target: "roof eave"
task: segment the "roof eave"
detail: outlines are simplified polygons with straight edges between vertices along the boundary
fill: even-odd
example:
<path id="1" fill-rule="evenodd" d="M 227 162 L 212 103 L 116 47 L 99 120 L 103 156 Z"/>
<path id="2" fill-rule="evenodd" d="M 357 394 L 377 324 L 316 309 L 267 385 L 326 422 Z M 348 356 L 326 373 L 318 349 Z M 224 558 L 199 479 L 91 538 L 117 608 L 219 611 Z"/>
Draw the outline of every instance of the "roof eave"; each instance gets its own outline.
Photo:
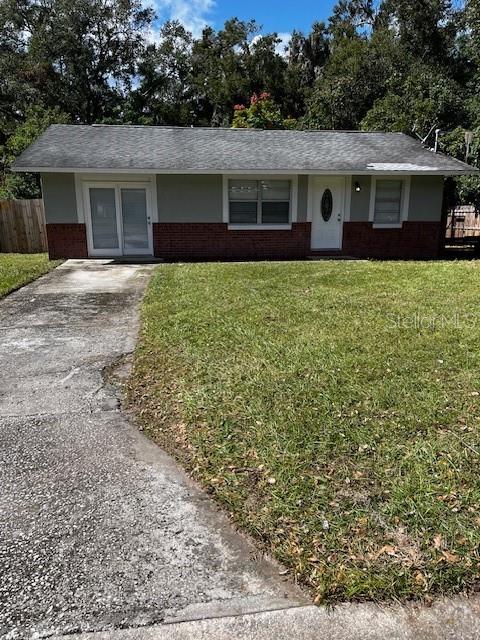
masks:
<path id="1" fill-rule="evenodd" d="M 172 169 L 158 168 L 126 168 L 104 167 L 67 167 L 37 166 L 17 166 L 15 164 L 11 167 L 11 171 L 19 173 L 75 173 L 150 174 L 194 174 L 199 175 L 203 174 L 216 175 L 230 174 L 247 175 L 256 175 L 260 173 L 274 175 L 289 175 L 293 174 L 306 175 L 337 175 L 341 176 L 358 175 L 372 176 L 379 175 L 428 175 L 451 176 L 474 175 L 480 171 L 473 168 L 451 169 L 411 170 L 363 170 L 359 169 L 343 170 L 328 170 L 318 169 L 314 170 L 300 169 L 276 169 L 260 168 L 247 170 L 243 169 L 211 169 L 207 168 L 201 169 L 176 168 Z"/>

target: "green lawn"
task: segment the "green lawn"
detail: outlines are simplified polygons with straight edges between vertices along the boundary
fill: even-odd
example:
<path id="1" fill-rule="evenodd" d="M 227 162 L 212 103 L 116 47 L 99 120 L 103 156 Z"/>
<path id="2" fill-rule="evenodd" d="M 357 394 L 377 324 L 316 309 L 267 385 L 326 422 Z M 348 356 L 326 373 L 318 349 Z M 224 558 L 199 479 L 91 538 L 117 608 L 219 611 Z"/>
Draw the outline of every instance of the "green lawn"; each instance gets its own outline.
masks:
<path id="1" fill-rule="evenodd" d="M 4 296 L 8 293 L 28 283 L 42 275 L 58 265 L 61 261 L 49 261 L 47 253 L 35 254 L 22 254 L 0 253 L 0 297 Z"/>
<path id="2" fill-rule="evenodd" d="M 241 525 L 290 569 L 292 575 L 310 587 L 316 602 L 423 597 L 477 587 L 480 579 L 480 321 L 480 262 L 379 262 L 325 261 L 321 262 L 165 265 L 157 269 L 144 300 L 142 331 L 127 395 L 148 434 L 180 459 Z"/>

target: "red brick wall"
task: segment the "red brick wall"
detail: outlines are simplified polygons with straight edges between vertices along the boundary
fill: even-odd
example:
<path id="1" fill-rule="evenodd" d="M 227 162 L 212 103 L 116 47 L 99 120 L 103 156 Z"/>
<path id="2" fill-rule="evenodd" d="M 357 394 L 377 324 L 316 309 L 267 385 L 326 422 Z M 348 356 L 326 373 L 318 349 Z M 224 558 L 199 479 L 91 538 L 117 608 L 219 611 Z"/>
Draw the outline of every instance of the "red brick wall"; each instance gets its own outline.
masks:
<path id="1" fill-rule="evenodd" d="M 374 229 L 371 222 L 344 222 L 342 254 L 362 258 L 381 258 L 420 259 L 435 258 L 439 256 L 443 237 L 443 226 L 441 222 L 422 222 L 406 221 L 400 229 Z"/>
<path id="2" fill-rule="evenodd" d="M 219 223 L 157 223 L 153 225 L 154 243 L 154 252 L 156 256 L 167 260 L 258 259 L 286 259 L 305 258 L 310 252 L 310 223 L 292 223 L 292 230 L 228 230 L 227 224 Z"/>
<path id="3" fill-rule="evenodd" d="M 88 256 L 86 232 L 85 224 L 73 223 L 58 224 L 50 223 L 46 225 L 49 254 L 51 259 L 70 258 L 83 258 Z"/>
<path id="4" fill-rule="evenodd" d="M 292 230 L 249 230 L 229 231 L 225 223 L 155 223 L 153 227 L 155 255 L 166 260 L 302 259 L 310 255 L 310 223 L 292 223 Z M 422 259 L 439 257 L 443 237 L 443 227 L 441 222 L 410 222 L 406 221 L 401 229 L 373 229 L 371 222 L 344 222 L 342 254 L 362 258 L 379 258 Z M 85 224 L 46 224 L 49 254 L 52 259 L 65 258 L 83 258 L 88 256 Z"/>

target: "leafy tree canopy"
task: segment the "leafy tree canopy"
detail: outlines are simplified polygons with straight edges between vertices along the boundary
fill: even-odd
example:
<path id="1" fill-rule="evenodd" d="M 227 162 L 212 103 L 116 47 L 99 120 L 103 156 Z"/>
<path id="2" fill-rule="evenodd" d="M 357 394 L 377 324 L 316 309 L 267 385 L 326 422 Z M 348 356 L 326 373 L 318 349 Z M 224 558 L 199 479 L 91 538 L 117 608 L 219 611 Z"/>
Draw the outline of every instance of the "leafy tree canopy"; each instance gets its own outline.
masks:
<path id="1" fill-rule="evenodd" d="M 259 95 L 255 94 L 252 95 L 248 106 L 241 104 L 234 106 L 235 113 L 233 118 L 232 127 L 237 128 L 278 129 L 293 129 L 296 125 L 296 120 L 291 118 L 287 119 L 283 118 L 279 107 L 272 99 L 269 93 L 264 92 Z"/>
<path id="2" fill-rule="evenodd" d="M 154 16 L 152 10 L 144 8 L 140 0 L 0 0 L 0 29 L 7 39 L 7 52 L 0 51 L 3 63 L 9 65 L 22 79 L 26 91 L 17 98 L 23 114 L 28 105 L 43 103 L 47 107 L 57 107 L 70 115 L 74 121 L 89 123 L 100 121 L 111 113 L 131 87 L 131 82 L 137 70 L 137 64 L 145 45 L 145 31 Z M 9 77 L 9 82 L 15 85 L 13 79 Z M 4 79 L 6 89 L 10 86 Z"/>
<path id="3" fill-rule="evenodd" d="M 4 196 L 38 194 L 36 179 L 8 175 L 8 167 L 26 139 L 41 132 L 48 121 L 67 119 L 73 123 L 119 123 L 202 126 L 338 128 L 399 131 L 422 138 L 438 127 L 447 133 L 440 138 L 441 148 L 462 157 L 465 144 L 460 132 L 473 129 L 476 142 L 480 133 L 480 0 L 338 0 L 327 22 L 316 21 L 308 33 L 293 31 L 286 48 L 275 33 L 263 33 L 255 20 L 245 21 L 233 17 L 219 30 L 208 27 L 196 38 L 177 21 L 165 22 L 156 33 L 153 12 L 143 0 L 0 0 L 0 143 L 3 155 L 0 179 Z M 475 180 L 469 180 L 470 187 L 459 190 L 463 198 L 473 198 Z M 474 152 L 469 162 L 480 162 Z"/>
<path id="4" fill-rule="evenodd" d="M 59 123 L 70 123 L 70 117 L 56 108 L 31 107 L 27 111 L 25 119 L 14 131 L 4 146 L 0 148 L 0 155 L 3 159 L 0 176 L 0 199 L 19 198 L 39 198 L 41 193 L 38 175 L 9 172 L 9 167 L 18 156 L 40 135 L 52 124 Z"/>

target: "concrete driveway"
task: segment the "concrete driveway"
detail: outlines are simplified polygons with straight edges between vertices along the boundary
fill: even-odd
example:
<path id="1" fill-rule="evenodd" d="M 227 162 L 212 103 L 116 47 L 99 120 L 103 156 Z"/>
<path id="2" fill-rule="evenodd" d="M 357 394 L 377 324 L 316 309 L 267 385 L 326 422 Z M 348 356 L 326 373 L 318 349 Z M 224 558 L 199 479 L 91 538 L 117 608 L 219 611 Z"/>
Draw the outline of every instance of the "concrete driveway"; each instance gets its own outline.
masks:
<path id="1" fill-rule="evenodd" d="M 8 640 L 67 635 L 70 640 L 297 640 L 399 640 L 478 639 L 480 635 L 480 598 L 439 601 L 429 608 L 420 606 L 343 605 L 333 610 L 310 606 L 306 597 L 282 575 L 277 565 L 262 557 L 245 538 L 234 532 L 225 517 L 158 447 L 143 437 L 121 412 L 115 391 L 104 378 L 103 370 L 133 348 L 138 327 L 138 306 L 152 267 L 115 264 L 99 261 L 68 261 L 58 269 L 0 302 L 0 637 Z"/>
<path id="2" fill-rule="evenodd" d="M 151 270 L 151 266 L 111 264 L 107 261 L 71 261 L 0 302 L 0 518 L 0 638 L 34 637 L 141 625 L 281 608 L 304 601 L 302 595 L 279 575 L 279 567 L 260 557 L 244 538 L 236 534 L 206 496 L 193 485 L 168 456 L 139 433 L 121 413 L 115 391 L 104 381 L 103 369 L 123 354 L 133 351 L 138 324 L 138 306 Z"/>

